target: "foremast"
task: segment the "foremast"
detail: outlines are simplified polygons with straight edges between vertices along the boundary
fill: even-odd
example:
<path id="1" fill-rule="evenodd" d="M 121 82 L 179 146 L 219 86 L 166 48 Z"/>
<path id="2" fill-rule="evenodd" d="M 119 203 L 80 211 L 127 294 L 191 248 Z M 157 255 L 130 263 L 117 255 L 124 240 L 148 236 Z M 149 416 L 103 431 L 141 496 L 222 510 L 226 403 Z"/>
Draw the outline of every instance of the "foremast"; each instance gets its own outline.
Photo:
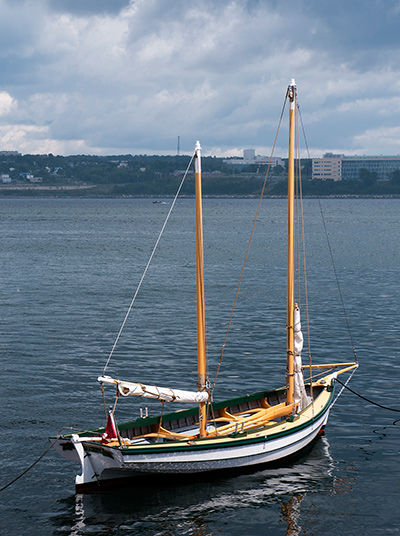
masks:
<path id="1" fill-rule="evenodd" d="M 196 224 L 196 280 L 197 302 L 197 352 L 198 374 L 198 390 L 203 393 L 207 387 L 206 383 L 207 375 L 206 340 L 205 309 L 204 286 L 203 236 L 202 204 L 201 169 L 201 148 L 198 140 L 195 149 L 194 163 L 195 169 L 195 202 Z M 206 402 L 199 402 L 199 411 L 200 437 L 206 436 L 207 418 L 207 406 Z"/>
<path id="2" fill-rule="evenodd" d="M 295 118 L 297 97 L 295 80 L 293 78 L 288 87 L 287 94 L 289 102 L 289 139 L 288 162 L 288 199 L 287 248 L 287 324 L 287 375 L 286 379 L 287 393 L 286 405 L 291 405 L 294 401 L 294 311 L 295 307 L 294 296 L 294 283 L 295 279 L 294 268 L 294 195 L 295 191 L 294 178 L 294 153 L 295 131 Z"/>

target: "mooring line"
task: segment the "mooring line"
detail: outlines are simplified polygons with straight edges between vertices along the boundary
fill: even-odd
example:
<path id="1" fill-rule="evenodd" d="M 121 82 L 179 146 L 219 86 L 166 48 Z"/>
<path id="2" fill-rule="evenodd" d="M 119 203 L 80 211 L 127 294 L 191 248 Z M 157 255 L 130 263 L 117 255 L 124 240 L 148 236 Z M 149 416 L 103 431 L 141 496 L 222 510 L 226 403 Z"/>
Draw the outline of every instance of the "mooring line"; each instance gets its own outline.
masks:
<path id="1" fill-rule="evenodd" d="M 18 480 L 23 476 L 37 464 L 50 450 L 55 444 L 58 439 L 60 434 L 62 430 L 69 429 L 74 429 L 70 427 L 63 427 L 57 434 L 57 436 L 50 444 L 40 455 L 32 464 L 25 469 L 23 471 L 10 481 L 0 488 L 0 492 L 4 491 L 6 489 Z"/>
<path id="2" fill-rule="evenodd" d="M 344 387 L 355 395 L 371 404 L 386 410 L 400 413 L 400 409 L 392 408 L 385 406 L 366 397 L 358 393 L 349 387 L 345 383 L 341 382 L 337 377 L 336 381 Z"/>

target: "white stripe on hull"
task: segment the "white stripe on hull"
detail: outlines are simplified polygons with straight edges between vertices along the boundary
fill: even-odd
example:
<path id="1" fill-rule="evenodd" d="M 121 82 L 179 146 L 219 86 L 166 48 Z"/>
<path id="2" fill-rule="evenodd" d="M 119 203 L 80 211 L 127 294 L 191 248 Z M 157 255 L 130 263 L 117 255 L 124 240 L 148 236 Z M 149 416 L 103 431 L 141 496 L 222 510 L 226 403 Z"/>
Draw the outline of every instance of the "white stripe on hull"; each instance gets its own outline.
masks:
<path id="1" fill-rule="evenodd" d="M 82 460 L 86 466 L 82 471 L 83 478 L 78 476 L 76 482 L 78 486 L 84 484 L 104 481 L 109 479 L 133 477 L 145 474 L 187 474 L 226 469 L 231 469 L 273 462 L 292 455 L 301 450 L 314 440 L 322 426 L 327 422 L 329 410 L 317 421 L 303 429 L 285 436 L 252 444 L 201 450 L 191 450 L 187 452 L 175 452 L 129 455 L 117 451 L 113 451 L 114 458 L 107 457 L 100 453 L 92 452 Z M 90 459 L 90 467 L 87 466 Z"/>

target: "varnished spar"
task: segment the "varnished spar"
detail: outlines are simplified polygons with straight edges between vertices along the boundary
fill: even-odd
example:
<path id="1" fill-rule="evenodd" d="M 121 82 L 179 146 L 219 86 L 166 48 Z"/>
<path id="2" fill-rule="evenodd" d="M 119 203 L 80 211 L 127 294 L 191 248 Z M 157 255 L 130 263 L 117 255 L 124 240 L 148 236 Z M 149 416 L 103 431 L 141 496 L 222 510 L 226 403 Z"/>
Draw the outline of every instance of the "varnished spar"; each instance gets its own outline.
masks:
<path id="1" fill-rule="evenodd" d="M 296 87 L 294 79 L 293 78 L 288 88 L 288 99 L 290 104 L 289 115 L 289 139 L 288 162 L 288 219 L 287 230 L 288 234 L 287 241 L 287 378 L 286 382 L 287 386 L 287 405 L 293 404 L 294 398 L 294 311 L 295 307 L 294 298 L 294 199 L 294 157 L 295 123 Z"/>
<path id="2" fill-rule="evenodd" d="M 206 380 L 207 368 L 205 342 L 205 309 L 204 284 L 203 236 L 202 207 L 201 168 L 201 150 L 200 143 L 196 142 L 194 162 L 195 170 L 195 202 L 196 224 L 196 278 L 197 300 L 197 352 L 198 374 L 198 391 L 202 392 L 206 390 Z M 205 402 L 199 402 L 200 437 L 206 436 L 207 416 L 207 408 Z"/>

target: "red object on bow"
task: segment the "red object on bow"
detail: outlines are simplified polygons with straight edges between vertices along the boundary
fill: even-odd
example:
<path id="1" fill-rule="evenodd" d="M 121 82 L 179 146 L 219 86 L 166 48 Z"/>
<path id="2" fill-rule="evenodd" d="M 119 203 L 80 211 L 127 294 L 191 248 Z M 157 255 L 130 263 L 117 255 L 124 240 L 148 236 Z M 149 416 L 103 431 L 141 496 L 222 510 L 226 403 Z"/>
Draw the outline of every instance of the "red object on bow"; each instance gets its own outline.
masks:
<path id="1" fill-rule="evenodd" d="M 117 441 L 118 437 L 117 429 L 113 413 L 110 410 L 108 417 L 105 431 L 102 435 L 101 443 L 106 444 L 112 441 Z"/>

